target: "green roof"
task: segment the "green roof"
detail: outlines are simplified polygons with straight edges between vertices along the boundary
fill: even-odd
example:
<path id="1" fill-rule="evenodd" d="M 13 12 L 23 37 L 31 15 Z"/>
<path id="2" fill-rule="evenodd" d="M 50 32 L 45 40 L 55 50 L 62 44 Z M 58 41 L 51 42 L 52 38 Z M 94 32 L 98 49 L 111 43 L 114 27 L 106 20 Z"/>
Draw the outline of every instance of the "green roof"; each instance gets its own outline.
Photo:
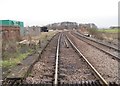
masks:
<path id="1" fill-rule="evenodd" d="M 0 20 L 0 26 L 20 26 L 18 27 L 23 28 L 24 27 L 24 23 L 20 21 L 8 20 Z"/>

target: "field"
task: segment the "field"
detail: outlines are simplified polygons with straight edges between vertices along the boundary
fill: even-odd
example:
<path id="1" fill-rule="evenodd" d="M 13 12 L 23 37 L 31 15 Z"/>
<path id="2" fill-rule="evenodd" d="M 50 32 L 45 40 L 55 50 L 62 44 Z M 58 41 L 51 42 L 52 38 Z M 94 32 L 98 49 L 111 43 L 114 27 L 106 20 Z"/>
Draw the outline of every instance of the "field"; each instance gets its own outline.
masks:
<path id="1" fill-rule="evenodd" d="M 97 31 L 101 32 L 112 33 L 120 33 L 120 29 L 116 29 L 118 28 L 114 29 L 100 29 Z"/>

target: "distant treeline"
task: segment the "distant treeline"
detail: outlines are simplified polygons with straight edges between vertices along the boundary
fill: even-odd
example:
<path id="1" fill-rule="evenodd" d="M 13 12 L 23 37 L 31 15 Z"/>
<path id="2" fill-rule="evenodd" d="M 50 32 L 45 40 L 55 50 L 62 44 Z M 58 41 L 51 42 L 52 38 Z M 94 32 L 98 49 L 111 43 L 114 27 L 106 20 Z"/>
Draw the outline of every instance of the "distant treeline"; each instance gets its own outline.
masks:
<path id="1" fill-rule="evenodd" d="M 83 24 L 79 24 L 75 22 L 70 22 L 66 21 L 68 22 L 63 22 L 50 24 L 46 25 L 50 31 L 50 29 L 56 30 L 56 29 L 60 30 L 67 29 L 74 29 L 87 28 L 97 28 L 97 26 L 93 23 Z"/>

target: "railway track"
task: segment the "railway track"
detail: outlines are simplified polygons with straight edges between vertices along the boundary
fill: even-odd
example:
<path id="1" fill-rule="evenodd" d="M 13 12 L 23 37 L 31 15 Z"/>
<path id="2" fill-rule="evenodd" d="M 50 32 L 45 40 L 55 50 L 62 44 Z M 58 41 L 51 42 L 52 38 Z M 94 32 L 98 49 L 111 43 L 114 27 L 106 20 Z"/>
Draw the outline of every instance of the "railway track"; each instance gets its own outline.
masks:
<path id="1" fill-rule="evenodd" d="M 36 84 L 36 85 L 43 86 L 62 86 L 66 85 L 75 86 L 79 85 L 86 86 L 109 86 L 107 85 L 114 86 L 115 84 L 116 83 L 112 83 L 108 84 L 104 79 L 98 72 L 89 62 L 82 54 L 77 48 L 74 44 L 66 35 L 60 34 L 56 36 L 55 36 L 53 40 L 51 40 L 51 41 L 44 50 L 37 62 L 33 67 L 32 71 L 30 74 L 26 79 L 16 78 L 13 80 L 9 79 L 3 82 L 9 84 L 7 85 L 2 85 L 5 86 L 22 86 L 24 83 L 27 86 L 31 85 L 32 86 Z M 69 55 L 66 58 L 67 53 L 75 54 L 73 56 Z M 70 73 L 70 70 L 74 72 L 71 73 L 73 76 L 69 77 L 70 75 L 69 71 Z M 84 75 L 82 77 L 80 77 L 79 72 L 80 73 L 82 72 L 81 76 Z M 69 61 L 68 64 L 65 65 L 66 61 Z M 78 70 L 80 66 L 81 68 L 78 72 L 77 72 L 77 68 Z M 77 75 L 72 74 L 74 73 L 78 73 L 79 74 Z M 63 53 L 66 54 L 66 55 L 62 55 Z M 66 72 L 63 70 L 67 69 L 66 70 Z M 66 50 L 67 52 L 63 52 Z M 86 68 L 88 69 L 84 69 L 83 68 Z M 71 58 L 67 58 L 70 57 L 71 56 Z M 68 67 L 68 68 L 65 67 L 69 66 Z M 82 68 L 83 70 L 81 72 Z M 62 73 L 63 71 L 65 72 L 63 73 Z M 84 77 L 85 75 L 87 77 Z M 74 68 L 73 66 L 74 64 Z M 81 59 L 83 60 L 80 60 Z M 67 73 L 69 74 L 66 74 Z"/>
<path id="2" fill-rule="evenodd" d="M 61 76 L 60 81 L 62 83 L 76 83 L 84 81 L 93 81 L 93 82 L 97 80 L 97 79 L 92 72 L 88 66 L 80 56 L 79 58 L 79 56 L 75 51 L 72 46 L 66 38 L 65 35 L 63 35 L 61 36 L 60 49 L 60 54 L 59 61 L 60 61 L 59 63 L 60 67 L 59 65 L 60 69 L 59 67 L 60 71 L 59 69 L 60 73 L 60 78 Z"/>
<path id="3" fill-rule="evenodd" d="M 54 58 L 56 58 L 55 63 L 55 69 L 53 83 L 55 86 L 63 85 L 63 83 L 65 84 L 69 83 L 70 84 L 74 84 L 79 82 L 83 80 L 82 79 L 84 80 L 83 81 L 87 80 L 85 81 L 88 81 L 89 84 L 90 82 L 92 83 L 88 85 L 95 86 L 93 85 L 97 86 L 101 85 L 108 86 L 108 84 L 104 79 L 97 71 L 89 62 L 82 54 L 73 43 L 66 35 L 67 39 L 67 40 L 65 38 L 63 34 L 61 35 L 60 35 L 57 41 L 56 57 Z M 72 61 L 70 62 L 78 63 L 82 63 L 79 59 L 81 58 L 84 59 L 82 66 L 80 70 L 84 69 L 83 68 L 83 67 L 88 68 L 82 71 L 83 72 L 88 72 L 89 70 L 89 73 L 91 68 L 92 70 L 93 71 L 95 75 L 93 77 L 92 73 L 83 74 L 79 75 L 80 72 L 77 73 L 79 74 L 75 76 L 75 74 L 71 74 L 72 75 L 71 78 L 69 73 L 68 75 L 61 74 L 60 70 L 62 70 L 60 69 L 64 66 L 65 67 L 63 62 L 63 65 L 61 65 L 62 59 L 61 58 L 61 53 L 62 53 L 65 52 L 65 50 L 63 50 L 63 52 L 62 51 L 61 47 L 65 45 L 66 45 L 67 50 L 70 46 L 71 44 L 71 48 L 74 50 L 72 50 L 74 53 L 75 55 L 75 51 L 77 52 L 80 58 L 75 59 L 77 60 L 76 61 Z M 70 69 L 73 71 L 75 69 L 72 69 L 70 66 L 72 66 L 74 65 L 71 64 L 69 64 L 66 66 L 70 65 L 69 66 L 68 68 L 65 68 L 66 69 L 67 69 L 66 73 L 70 72 L 70 70 L 68 69 L 70 67 Z M 84 76 L 87 75 L 86 79 L 84 79 L 80 76 Z M 62 58 L 64 58 L 63 61 L 67 58 L 65 54 L 65 57 Z M 79 66 L 74 72 L 75 73 L 77 72 L 75 71 L 79 69 Z M 86 82 L 81 84 L 85 85 L 84 84 L 86 85 L 87 84 Z M 72 52 L 68 51 L 66 53 L 68 52 L 73 54 Z M 85 65 L 85 62 L 87 66 L 85 67 L 84 63 Z M 77 67 L 77 64 L 74 64 L 75 67 L 76 65 Z M 67 60 L 69 59 L 71 60 L 69 57 Z M 69 41 L 70 44 L 68 44 Z M 89 65 L 90 69 L 88 67 Z M 72 76 L 74 75 L 75 77 Z M 61 67 L 59 66 L 63 66 Z M 69 76 L 70 78 L 68 78 Z M 97 80 L 98 78 L 98 82 Z M 67 83 L 66 81 L 67 79 Z M 79 62 L 76 62 L 77 61 Z M 81 64 L 78 64 L 79 65 Z M 63 78 L 60 78 L 61 77 Z M 73 81 L 70 81 L 71 80 Z M 67 41 L 68 40 L 68 42 Z"/>
<path id="4" fill-rule="evenodd" d="M 94 73 L 95 76 L 102 84 L 107 86 L 108 84 L 105 80 L 100 74 L 92 65 L 86 58 L 78 49 L 70 39 L 66 36 L 69 42 L 73 48 L 74 50 L 75 48 L 75 50 L 78 54 L 81 60 L 82 59 L 86 62 L 84 63 L 88 63 L 87 64 Z M 92 76 L 91 75 L 91 77 L 92 77 Z"/>
<path id="5" fill-rule="evenodd" d="M 108 45 L 104 43 L 91 38 L 89 38 L 79 33 L 81 32 L 77 31 L 78 34 L 85 37 L 85 38 L 94 42 L 102 45 L 106 47 L 106 46 L 114 50 L 119 52 L 120 50 L 119 48 L 112 45 L 113 46 L 109 45 Z"/>
<path id="6" fill-rule="evenodd" d="M 120 62 L 120 56 L 119 58 L 118 54 L 120 51 L 120 50 L 115 47 L 110 46 L 100 42 L 96 41 L 85 36 L 77 32 L 72 33 L 74 32 L 71 33 L 71 34 L 81 40 L 94 47 L 107 54 L 111 56 L 115 59 L 119 60 Z"/>
<path id="7" fill-rule="evenodd" d="M 57 71 L 58 66 L 57 68 L 58 64 L 58 60 L 59 46 L 60 35 L 57 35 L 49 44 L 46 48 L 41 56 L 41 59 L 35 64 L 31 73 L 32 76 L 28 77 L 27 76 L 26 82 L 29 84 L 38 84 L 42 83 L 43 84 L 47 84 L 51 85 L 57 83 L 57 79 L 58 75 L 57 77 L 58 73 L 57 75 L 58 69 Z"/>

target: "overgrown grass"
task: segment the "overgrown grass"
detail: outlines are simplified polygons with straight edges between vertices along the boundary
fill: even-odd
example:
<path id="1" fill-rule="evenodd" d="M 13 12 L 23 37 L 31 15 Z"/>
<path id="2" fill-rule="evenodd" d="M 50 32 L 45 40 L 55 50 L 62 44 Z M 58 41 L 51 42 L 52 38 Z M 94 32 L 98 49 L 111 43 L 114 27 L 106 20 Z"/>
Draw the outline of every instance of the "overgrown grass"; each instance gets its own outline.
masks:
<path id="1" fill-rule="evenodd" d="M 118 28 L 114 29 L 100 29 L 97 31 L 101 32 L 112 33 L 120 33 L 120 29 L 116 29 Z"/>
<path id="2" fill-rule="evenodd" d="M 7 68 L 13 67 L 19 63 L 22 63 L 20 62 L 24 59 L 30 54 L 34 51 L 36 50 L 29 48 L 31 47 L 25 46 L 27 47 L 23 46 L 22 47 L 17 45 L 15 45 L 12 41 L 11 44 L 9 42 L 9 46 L 15 47 L 15 51 L 14 52 L 10 52 L 13 50 L 8 50 L 3 52 L 4 60 L 0 61 L 0 67 Z M 39 35 L 40 36 L 32 37 L 33 41 L 34 39 L 37 40 L 45 41 L 49 39 L 55 34 L 57 33 L 53 31 L 54 32 L 44 32 Z M 25 51 L 24 54 L 23 52 L 22 54 L 21 49 L 24 49 L 22 51 L 26 50 Z"/>
<path id="3" fill-rule="evenodd" d="M 116 29 L 118 28 L 114 29 L 89 29 L 89 33 L 92 35 L 94 35 L 92 36 L 100 40 L 105 40 L 109 42 L 111 42 L 115 41 L 115 43 L 118 38 L 118 33 L 120 33 L 120 29 Z"/>
<path id="4" fill-rule="evenodd" d="M 56 31 L 52 31 L 50 32 L 40 32 L 42 33 L 38 36 L 31 38 L 34 39 L 39 40 L 40 39 L 42 41 L 50 39 L 53 35 L 57 33 Z"/>
<path id="5" fill-rule="evenodd" d="M 21 54 L 19 53 L 16 58 L 11 58 L 8 60 L 6 60 L 0 61 L 0 66 L 5 67 L 11 67 L 16 65 L 22 61 L 24 59 L 31 53 L 29 52 Z"/>

